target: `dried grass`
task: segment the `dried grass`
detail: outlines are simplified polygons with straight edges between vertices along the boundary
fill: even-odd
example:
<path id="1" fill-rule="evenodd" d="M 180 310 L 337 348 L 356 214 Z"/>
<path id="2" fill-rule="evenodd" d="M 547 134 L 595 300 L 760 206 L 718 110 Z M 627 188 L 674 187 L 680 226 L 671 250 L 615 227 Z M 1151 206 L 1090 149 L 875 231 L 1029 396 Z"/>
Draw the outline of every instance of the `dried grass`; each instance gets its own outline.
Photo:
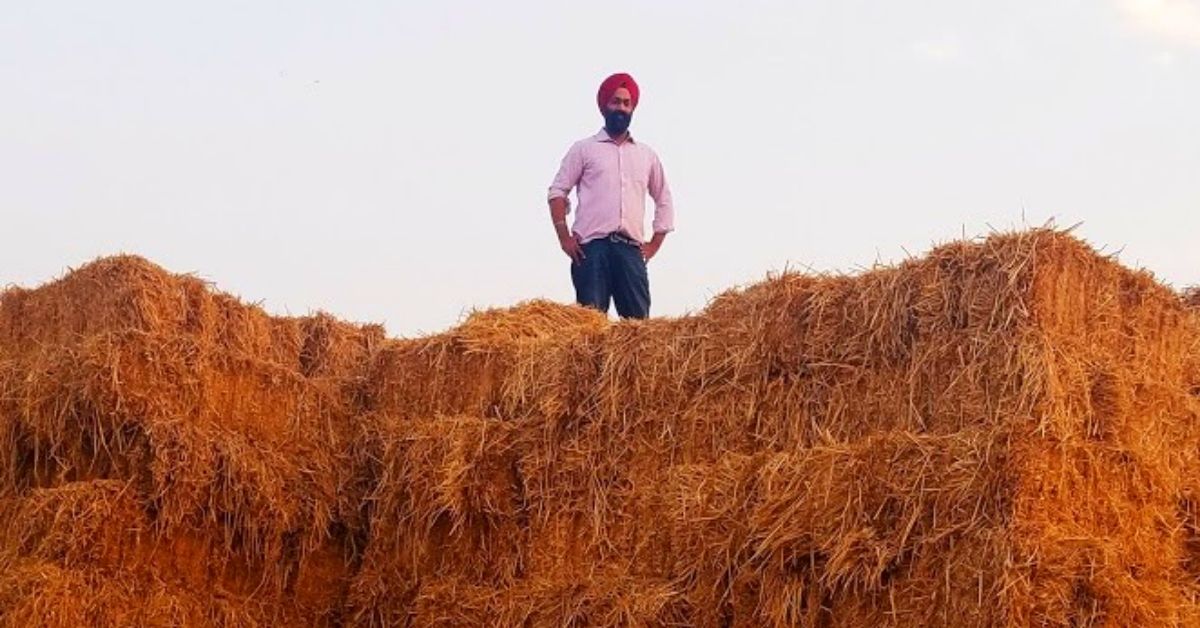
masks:
<path id="1" fill-rule="evenodd" d="M 1200 320 L 1180 296 L 1060 232 L 1038 230 L 940 246 L 925 257 L 851 276 L 782 275 L 722 295 L 696 316 L 610 324 L 596 312 L 539 301 L 473 314 L 451 331 L 423 338 L 386 341 L 378 327 L 346 325 L 326 316 L 275 319 L 201 283 L 129 257 L 103 259 L 36 290 L 9 289 L 0 296 L 0 508 L 0 623 L 625 626 L 874 626 L 1191 625 L 1200 622 Z"/>

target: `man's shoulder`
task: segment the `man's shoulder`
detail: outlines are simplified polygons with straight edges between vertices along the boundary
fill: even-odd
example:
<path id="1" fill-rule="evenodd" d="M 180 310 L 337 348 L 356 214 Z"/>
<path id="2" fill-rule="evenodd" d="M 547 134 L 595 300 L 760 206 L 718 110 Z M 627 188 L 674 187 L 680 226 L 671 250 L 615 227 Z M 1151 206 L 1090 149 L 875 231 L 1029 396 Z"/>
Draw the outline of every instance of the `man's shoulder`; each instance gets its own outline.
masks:
<path id="1" fill-rule="evenodd" d="M 656 153 L 655 149 L 648 143 L 639 139 L 635 139 L 635 144 L 638 145 L 641 149 L 651 153 Z"/>
<path id="2" fill-rule="evenodd" d="M 584 151 L 592 144 L 596 141 L 594 136 L 589 136 L 573 142 L 568 149 L 568 154 L 579 153 Z"/>
<path id="3" fill-rule="evenodd" d="M 656 160 L 658 160 L 658 154 L 656 150 L 649 144 L 640 140 L 635 140 L 635 145 L 642 151 Z"/>

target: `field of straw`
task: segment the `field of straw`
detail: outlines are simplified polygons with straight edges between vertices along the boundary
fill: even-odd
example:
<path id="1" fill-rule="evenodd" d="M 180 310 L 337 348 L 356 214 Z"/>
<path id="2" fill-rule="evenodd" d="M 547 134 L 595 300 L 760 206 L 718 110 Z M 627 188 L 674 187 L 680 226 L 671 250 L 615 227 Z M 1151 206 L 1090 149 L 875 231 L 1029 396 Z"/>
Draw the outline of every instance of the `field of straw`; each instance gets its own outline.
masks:
<path id="1" fill-rule="evenodd" d="M 695 316 L 614 323 L 589 310 L 539 301 L 474 314 L 446 333 L 414 339 L 387 339 L 381 327 L 346 324 L 326 315 L 275 318 L 190 276 L 174 275 L 136 256 L 102 258 L 41 287 L 0 292 L 0 626 L 862 626 L 1200 626 L 1200 304 L 1058 232 L 1035 230 L 940 246 L 922 258 L 849 276 L 782 275 L 719 296 Z"/>

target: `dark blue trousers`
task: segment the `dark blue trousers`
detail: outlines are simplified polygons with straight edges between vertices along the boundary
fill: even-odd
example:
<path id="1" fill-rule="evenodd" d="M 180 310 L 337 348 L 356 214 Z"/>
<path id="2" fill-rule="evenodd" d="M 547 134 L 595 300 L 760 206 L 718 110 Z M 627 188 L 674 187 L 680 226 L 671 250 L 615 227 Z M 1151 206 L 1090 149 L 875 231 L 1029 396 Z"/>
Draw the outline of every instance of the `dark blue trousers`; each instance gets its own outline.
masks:
<path id="1" fill-rule="evenodd" d="M 611 301 L 615 303 L 618 314 L 623 318 L 645 318 L 649 317 L 650 297 L 647 269 L 639 245 L 605 237 L 592 240 L 583 245 L 585 259 L 578 263 L 572 262 L 571 273 L 578 304 L 607 312 Z"/>

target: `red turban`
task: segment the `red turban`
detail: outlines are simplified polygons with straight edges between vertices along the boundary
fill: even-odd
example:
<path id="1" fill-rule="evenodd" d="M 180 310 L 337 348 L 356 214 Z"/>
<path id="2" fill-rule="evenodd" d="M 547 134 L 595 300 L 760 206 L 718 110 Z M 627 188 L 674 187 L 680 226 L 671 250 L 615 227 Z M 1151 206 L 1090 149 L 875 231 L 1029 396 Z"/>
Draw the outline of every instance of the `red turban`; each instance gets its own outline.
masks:
<path id="1" fill-rule="evenodd" d="M 636 82 L 629 74 L 623 73 L 618 73 L 610 76 L 603 81 L 597 93 L 597 103 L 602 113 L 605 111 L 607 103 L 612 97 L 616 90 L 622 87 L 626 88 L 630 93 L 632 109 L 636 109 L 639 99 L 639 88 Z"/>

